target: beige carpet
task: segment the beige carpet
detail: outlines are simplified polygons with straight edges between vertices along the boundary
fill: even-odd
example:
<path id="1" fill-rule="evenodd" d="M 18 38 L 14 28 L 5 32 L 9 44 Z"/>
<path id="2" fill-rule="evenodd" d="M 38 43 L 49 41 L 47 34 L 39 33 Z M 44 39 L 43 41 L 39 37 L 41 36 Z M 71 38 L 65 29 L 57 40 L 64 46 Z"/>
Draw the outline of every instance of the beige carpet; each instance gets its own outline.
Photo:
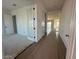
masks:
<path id="1" fill-rule="evenodd" d="M 58 40 L 57 40 L 54 32 L 52 32 L 47 36 L 43 37 L 40 41 L 29 48 L 15 59 L 60 59 L 58 58 L 59 54 L 58 56 L 59 52 L 58 54 L 59 49 L 58 51 L 59 47 L 58 46 Z M 61 50 L 61 49 L 60 48 L 60 50 Z"/>

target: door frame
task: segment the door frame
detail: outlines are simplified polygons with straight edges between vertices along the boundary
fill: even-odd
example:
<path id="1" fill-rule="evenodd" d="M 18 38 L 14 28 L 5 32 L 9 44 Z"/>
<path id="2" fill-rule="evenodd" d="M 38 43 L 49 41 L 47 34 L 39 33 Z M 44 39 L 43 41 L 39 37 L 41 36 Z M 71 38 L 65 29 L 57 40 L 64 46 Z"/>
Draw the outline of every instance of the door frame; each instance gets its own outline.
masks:
<path id="1" fill-rule="evenodd" d="M 47 13 L 45 11 L 45 35 L 47 35 Z"/>
<path id="2" fill-rule="evenodd" d="M 13 24 L 14 33 L 17 33 L 17 23 L 15 18 L 15 26 L 14 23 L 14 18 L 13 18 L 14 16 L 16 19 L 16 15 L 14 15 L 12 16 Z M 16 26 L 16 31 L 15 29 Z"/>

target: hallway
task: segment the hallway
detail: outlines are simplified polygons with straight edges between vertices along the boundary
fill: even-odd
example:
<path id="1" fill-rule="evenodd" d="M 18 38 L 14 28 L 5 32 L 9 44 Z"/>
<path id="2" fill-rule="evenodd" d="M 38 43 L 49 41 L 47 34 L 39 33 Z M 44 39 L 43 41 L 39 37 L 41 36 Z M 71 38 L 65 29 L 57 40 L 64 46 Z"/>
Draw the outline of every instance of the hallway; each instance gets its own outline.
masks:
<path id="1" fill-rule="evenodd" d="M 48 36 L 45 36 L 39 42 L 32 45 L 31 47 L 28 48 L 27 50 L 25 50 L 23 53 L 18 56 L 15 59 L 63 59 L 64 54 L 62 55 L 62 53 L 64 51 L 63 48 L 59 48 L 60 47 L 61 44 L 59 43 L 59 40 L 56 38 L 55 32 L 51 32 Z M 62 50 L 60 55 L 60 52 L 58 52 L 58 51 Z M 58 47 L 58 46 L 60 46 Z M 62 56 L 61 55 L 62 55 Z M 61 56 L 61 57 L 60 57 Z"/>

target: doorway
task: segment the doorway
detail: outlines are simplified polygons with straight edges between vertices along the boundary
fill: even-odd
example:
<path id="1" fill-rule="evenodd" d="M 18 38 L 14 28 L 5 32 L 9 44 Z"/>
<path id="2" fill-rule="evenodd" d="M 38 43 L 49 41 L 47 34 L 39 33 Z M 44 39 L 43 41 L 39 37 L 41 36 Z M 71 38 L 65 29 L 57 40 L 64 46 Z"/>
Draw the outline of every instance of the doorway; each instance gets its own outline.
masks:
<path id="1" fill-rule="evenodd" d="M 14 33 L 16 34 L 17 33 L 17 29 L 16 20 L 16 15 L 14 15 L 13 17 L 12 15 L 13 23 Z"/>
<path id="2" fill-rule="evenodd" d="M 47 35 L 47 14 L 45 12 L 45 35 Z"/>
<path id="3" fill-rule="evenodd" d="M 47 21 L 47 34 L 49 34 L 52 30 L 52 22 L 51 21 Z"/>

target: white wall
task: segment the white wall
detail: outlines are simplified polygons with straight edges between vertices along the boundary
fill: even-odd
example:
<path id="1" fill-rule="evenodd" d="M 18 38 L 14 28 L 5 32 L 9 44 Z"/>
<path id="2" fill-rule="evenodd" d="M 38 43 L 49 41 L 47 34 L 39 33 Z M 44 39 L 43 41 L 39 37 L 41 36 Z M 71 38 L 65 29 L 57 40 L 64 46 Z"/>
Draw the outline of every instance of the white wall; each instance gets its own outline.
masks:
<path id="1" fill-rule="evenodd" d="M 70 55 L 69 54 L 71 53 L 71 49 L 73 49 L 71 48 L 72 45 L 70 45 L 72 41 L 74 40 L 74 38 L 72 38 L 73 37 L 73 32 L 76 32 L 74 30 L 75 29 L 75 25 L 74 24 L 75 24 L 74 21 L 76 21 L 75 16 L 73 16 L 74 15 L 74 11 L 75 11 L 75 0 L 66 0 L 62 9 L 62 15 L 61 15 L 61 20 L 60 20 L 60 32 L 59 33 L 67 49 L 67 52 L 66 52 L 66 59 L 71 59 L 69 58 Z M 67 34 L 69 35 L 69 38 L 68 38 L 65 36 Z M 73 24 L 72 24 L 73 21 Z M 73 25 L 74 25 L 74 26 Z M 74 28 L 73 28 L 74 27 Z"/>
<path id="2" fill-rule="evenodd" d="M 45 14 L 46 10 L 43 5 L 41 1 L 40 0 L 36 0 L 35 2 L 37 6 L 37 40 L 40 40 L 45 33 L 45 22 L 44 24 L 45 20 Z"/>
<path id="3" fill-rule="evenodd" d="M 65 35 L 70 33 L 70 25 L 71 19 L 73 8 L 73 3 L 76 3 L 72 0 L 66 0 L 64 5 L 62 9 L 62 11 L 60 23 L 60 36 L 62 37 L 63 41 L 64 42 L 66 47 L 69 45 L 67 45 L 68 43 L 68 37 L 67 39 Z"/>
<path id="4" fill-rule="evenodd" d="M 11 12 L 12 13 L 12 15 L 16 15 L 16 22 L 17 22 L 17 32 L 18 32 L 18 34 L 21 34 L 21 35 L 26 35 L 26 36 L 32 33 L 28 33 L 32 28 L 29 29 L 30 24 L 32 26 L 32 24 L 31 23 L 29 24 L 29 21 L 32 21 L 32 13 L 34 13 L 32 12 L 32 6 L 29 6 L 29 7 L 18 8 L 20 9 L 14 10 Z M 27 30 L 28 27 L 28 30 Z M 29 13 L 30 12 L 30 13 Z M 30 18 L 30 19 L 29 18 Z M 29 30 L 29 31 L 28 30 Z M 28 31 L 28 32 L 27 32 Z"/>
<path id="5" fill-rule="evenodd" d="M 37 21 L 35 21 L 37 20 L 33 21 L 33 18 L 37 16 L 35 16 L 36 14 L 36 12 L 35 14 L 36 10 L 34 12 L 33 8 L 35 7 L 36 8 L 35 5 L 30 5 L 25 7 L 24 7 L 11 11 L 12 16 L 13 15 L 16 15 L 17 29 L 18 34 L 27 36 L 28 37 L 32 39 L 33 40 L 35 35 L 36 38 L 35 39 L 36 41 L 37 37 L 37 28 L 36 29 L 34 33 L 33 29 L 35 27 L 37 27 L 36 25 L 37 25 Z"/>
<path id="6" fill-rule="evenodd" d="M 36 39 L 35 39 L 37 41 L 41 39 L 43 35 L 45 34 L 45 25 L 44 25 L 45 23 L 44 23 L 45 22 L 45 12 L 47 11 L 45 9 L 43 5 L 39 0 L 37 0 L 35 1 L 35 5 L 27 6 L 26 7 L 20 8 L 16 10 L 13 10 L 11 12 L 12 15 L 16 15 L 16 22 L 17 22 L 17 32 L 18 32 L 18 34 L 26 35 L 27 37 L 29 35 L 33 36 L 33 37 L 36 36 Z M 31 11 L 31 8 L 35 7 L 35 12 L 33 12 Z M 33 28 L 33 25 L 35 26 L 36 29 L 35 31 L 32 31 Z M 28 22 L 31 21 L 35 23 L 31 26 L 31 23 Z M 33 21 L 33 17 L 35 17 L 36 20 L 35 20 L 35 22 Z M 29 14 L 30 16 L 33 16 L 32 18 L 31 17 L 29 17 Z M 31 27 L 29 28 L 30 25 Z M 32 20 L 30 20 L 31 18 Z M 32 14 L 33 13 L 33 15 Z M 34 16 L 34 15 L 36 15 Z M 30 11 L 30 12 L 29 12 Z M 29 23 L 29 24 L 28 24 Z M 29 33 L 28 33 L 29 32 Z"/>
<path id="7" fill-rule="evenodd" d="M 14 33 L 13 24 L 12 19 L 12 15 L 11 17 L 10 11 L 5 10 L 7 11 L 3 10 L 3 20 L 2 18 L 3 22 L 2 20 L 3 24 L 3 34 L 9 34 Z"/>
<path id="8" fill-rule="evenodd" d="M 26 35 L 27 35 L 27 22 L 26 9 L 24 8 L 20 8 L 22 9 L 18 9 L 11 12 L 13 14 L 11 15 L 16 15 L 16 19 L 17 29 L 17 34 Z"/>

